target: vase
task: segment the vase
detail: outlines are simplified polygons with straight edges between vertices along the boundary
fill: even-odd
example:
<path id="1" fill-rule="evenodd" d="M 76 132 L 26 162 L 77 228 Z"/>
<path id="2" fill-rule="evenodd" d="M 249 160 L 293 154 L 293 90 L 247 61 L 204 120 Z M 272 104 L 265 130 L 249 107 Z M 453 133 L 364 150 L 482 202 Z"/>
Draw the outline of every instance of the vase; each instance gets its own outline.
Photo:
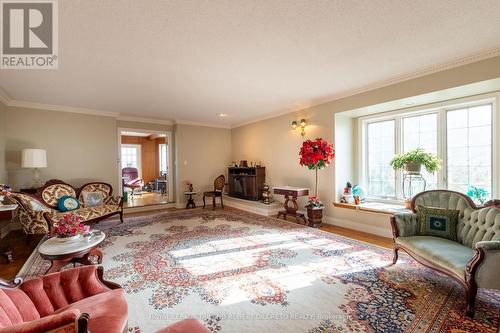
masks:
<path id="1" fill-rule="evenodd" d="M 309 205 L 304 207 L 307 209 L 308 225 L 309 227 L 318 228 L 321 226 L 322 222 L 323 211 L 324 207 L 317 207 Z"/>
<path id="2" fill-rule="evenodd" d="M 62 243 L 70 243 L 75 242 L 80 240 L 81 236 L 79 233 L 78 235 L 66 237 L 61 237 L 57 236 L 56 239 L 58 241 Z"/>
<path id="3" fill-rule="evenodd" d="M 193 192 L 193 188 L 194 189 L 192 184 L 190 184 L 189 187 L 189 192 Z"/>

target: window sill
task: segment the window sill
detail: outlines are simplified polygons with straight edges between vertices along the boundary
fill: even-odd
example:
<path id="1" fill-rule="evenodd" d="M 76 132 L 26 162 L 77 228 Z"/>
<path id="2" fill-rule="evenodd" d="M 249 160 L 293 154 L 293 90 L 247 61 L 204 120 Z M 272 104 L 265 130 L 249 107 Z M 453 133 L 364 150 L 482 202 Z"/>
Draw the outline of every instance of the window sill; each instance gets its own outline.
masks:
<path id="1" fill-rule="evenodd" d="M 359 204 L 360 205 L 345 203 L 334 203 L 334 207 L 358 210 L 370 212 L 386 214 L 405 213 L 411 212 L 410 210 L 405 208 L 404 205 L 384 203 L 385 202 L 376 202 L 370 201 L 372 202 L 367 202 Z"/>

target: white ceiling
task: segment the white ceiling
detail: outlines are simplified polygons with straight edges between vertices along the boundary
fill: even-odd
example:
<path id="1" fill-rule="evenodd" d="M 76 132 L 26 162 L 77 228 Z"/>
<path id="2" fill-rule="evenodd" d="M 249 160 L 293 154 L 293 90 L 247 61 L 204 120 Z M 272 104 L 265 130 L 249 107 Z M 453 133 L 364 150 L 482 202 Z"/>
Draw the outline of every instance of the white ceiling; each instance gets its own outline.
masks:
<path id="1" fill-rule="evenodd" d="M 116 112 L 122 115 L 170 120 L 200 122 L 227 126 L 316 104 L 352 91 L 432 66 L 500 47 L 500 0 L 397 0 L 333 1 L 313 0 L 294 1 L 280 0 L 158 1 L 148 0 L 74 0 L 59 2 L 59 69 L 45 71 L 23 70 L 0 70 L 0 86 L 14 100 Z M 215 113 L 227 113 L 229 117 L 219 118 Z"/>

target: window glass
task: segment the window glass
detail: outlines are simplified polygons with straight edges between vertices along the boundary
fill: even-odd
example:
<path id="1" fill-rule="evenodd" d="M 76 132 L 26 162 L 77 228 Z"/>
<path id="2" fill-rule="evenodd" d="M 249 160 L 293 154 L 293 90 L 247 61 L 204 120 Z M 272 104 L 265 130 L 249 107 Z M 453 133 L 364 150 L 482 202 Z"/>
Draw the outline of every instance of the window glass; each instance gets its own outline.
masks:
<path id="1" fill-rule="evenodd" d="M 167 172 L 168 167 L 167 156 L 167 144 L 160 144 L 159 147 L 159 152 L 160 168 L 160 172 Z"/>
<path id="2" fill-rule="evenodd" d="M 422 148 L 427 152 L 438 155 L 438 117 L 436 113 L 413 116 L 403 118 L 403 151 L 406 152 L 418 148 Z M 426 171 L 425 168 L 422 168 L 422 175 L 426 182 L 426 190 L 436 189 L 438 186 L 438 182 L 437 173 L 433 174 Z"/>
<path id="3" fill-rule="evenodd" d="M 140 145 L 122 145 L 121 150 L 121 158 L 122 168 L 128 167 L 132 167 L 137 168 L 140 172 Z"/>
<path id="4" fill-rule="evenodd" d="M 447 181 L 448 189 L 466 193 L 472 188 L 478 188 L 486 191 L 491 199 L 492 187 L 492 104 L 485 105 L 477 106 L 447 111 Z"/>
<path id="5" fill-rule="evenodd" d="M 395 154 L 395 120 L 384 121 L 371 123 L 367 124 L 368 160 L 368 195 L 386 197 L 395 197 L 395 174 L 389 163 Z"/>

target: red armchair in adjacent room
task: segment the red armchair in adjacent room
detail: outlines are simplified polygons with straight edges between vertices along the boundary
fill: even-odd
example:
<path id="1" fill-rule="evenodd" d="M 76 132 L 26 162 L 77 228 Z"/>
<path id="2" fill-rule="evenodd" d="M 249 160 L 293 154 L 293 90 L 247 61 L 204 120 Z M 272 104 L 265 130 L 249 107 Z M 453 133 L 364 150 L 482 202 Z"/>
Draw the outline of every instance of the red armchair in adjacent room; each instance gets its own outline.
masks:
<path id="1" fill-rule="evenodd" d="M 22 282 L 19 278 L 10 283 L 0 279 L 0 329 L 0 333 L 22 333 L 26 332 L 35 333 L 47 332 L 106 333 L 119 333 L 127 331 L 128 308 L 124 291 L 119 284 L 103 280 L 103 268 L 94 266 L 82 266 L 56 273 L 50 274 Z"/>
<path id="2" fill-rule="evenodd" d="M 138 188 L 142 188 L 144 186 L 144 182 L 142 178 L 139 178 L 139 176 L 138 169 L 133 167 L 126 167 L 122 169 L 122 183 L 124 188 L 128 188 L 132 189 L 132 195 L 134 195 L 134 190 Z"/>

